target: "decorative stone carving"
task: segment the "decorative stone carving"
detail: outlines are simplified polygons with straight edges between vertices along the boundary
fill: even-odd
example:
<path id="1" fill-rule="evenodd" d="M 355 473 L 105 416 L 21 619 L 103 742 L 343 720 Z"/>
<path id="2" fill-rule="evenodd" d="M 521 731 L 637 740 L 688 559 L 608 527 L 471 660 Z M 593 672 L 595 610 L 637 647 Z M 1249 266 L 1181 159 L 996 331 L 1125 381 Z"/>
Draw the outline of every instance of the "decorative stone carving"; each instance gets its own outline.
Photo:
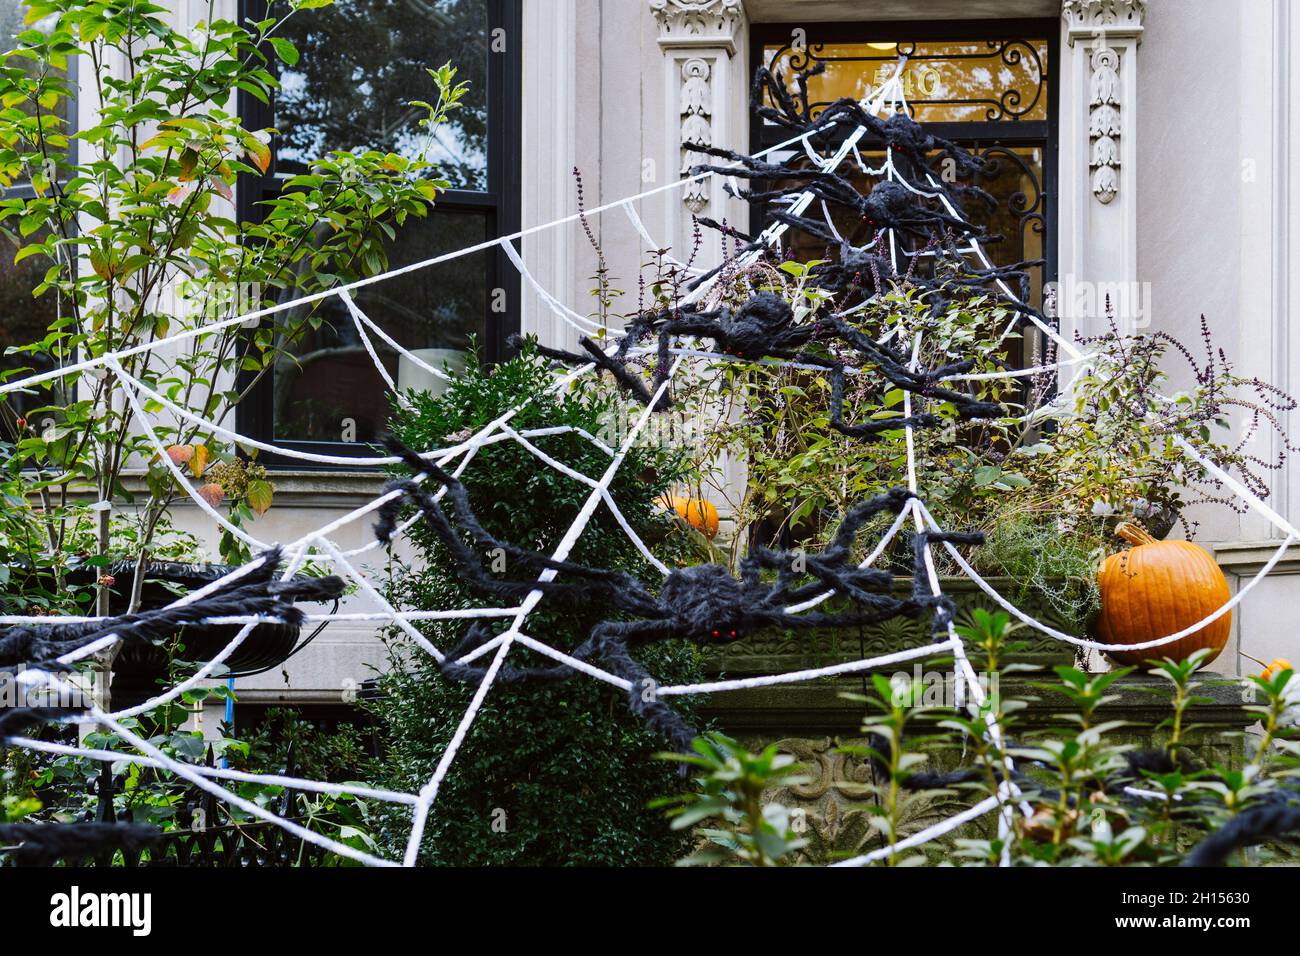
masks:
<path id="1" fill-rule="evenodd" d="M 736 52 L 735 36 L 744 18 L 743 0 L 649 0 L 649 4 L 661 27 L 660 43 L 662 47 L 721 46 L 729 56 Z"/>
<path id="2" fill-rule="evenodd" d="M 809 738 L 789 737 L 775 741 L 777 749 L 794 757 L 810 782 L 777 789 L 764 794 L 764 801 L 786 806 L 800 814 L 795 823 L 808 845 L 800 853 L 801 862 L 821 865 L 882 848 L 886 843 L 878 818 L 866 808 L 877 801 L 876 788 L 886 781 L 875 778 L 865 749 L 873 742 L 862 736 Z M 902 796 L 898 836 L 902 840 L 959 812 L 969 805 L 960 794 L 908 794 Z M 960 830 L 955 836 L 986 836 L 987 822 L 981 821 Z M 933 851 L 951 850 L 952 837 L 929 848 Z M 955 756 L 947 759 L 955 765 Z M 953 769 L 936 766 L 929 769 Z"/>
<path id="3" fill-rule="evenodd" d="M 689 176 L 691 167 L 708 161 L 709 157 L 702 150 L 717 143 L 714 86 L 726 62 L 737 50 L 736 38 L 745 21 L 742 0 L 647 0 L 660 28 L 659 43 L 673 78 L 681 77 L 676 110 L 680 156 L 680 175 Z M 692 215 L 706 212 L 713 195 L 713 184 L 709 179 L 690 183 L 681 192 L 681 201 Z"/>
<path id="4" fill-rule="evenodd" d="M 1110 203 L 1118 193 L 1120 159 L 1119 138 L 1121 130 L 1120 111 L 1120 54 L 1112 47 L 1100 47 L 1092 54 L 1091 61 L 1089 136 L 1091 144 L 1090 164 L 1093 194 L 1103 203 Z"/>
<path id="5" fill-rule="evenodd" d="M 1116 29 L 1141 32 L 1146 10 L 1146 0 L 1063 0 L 1062 13 L 1071 31 L 1077 30 L 1084 31 L 1105 29 L 1109 32 Z"/>
<path id="6" fill-rule="evenodd" d="M 710 157 L 700 150 L 713 145 L 714 139 L 711 120 L 713 109 L 713 93 L 710 83 L 712 69 L 707 61 L 697 56 L 683 61 L 679 109 L 681 114 L 680 136 L 682 159 L 680 172 L 683 177 L 689 176 L 692 167 L 709 161 Z M 683 202 L 695 214 L 701 213 L 709 203 L 709 180 L 698 180 L 687 185 L 683 193 Z"/>
<path id="7" fill-rule="evenodd" d="M 1088 103 L 1089 168 L 1091 192 L 1100 203 L 1110 204 L 1119 193 L 1120 183 L 1122 117 L 1123 99 L 1133 91 L 1125 91 L 1121 66 L 1126 56 L 1131 55 L 1140 41 L 1146 9 L 1145 0 L 1063 0 L 1062 9 L 1069 44 L 1086 50 Z"/>

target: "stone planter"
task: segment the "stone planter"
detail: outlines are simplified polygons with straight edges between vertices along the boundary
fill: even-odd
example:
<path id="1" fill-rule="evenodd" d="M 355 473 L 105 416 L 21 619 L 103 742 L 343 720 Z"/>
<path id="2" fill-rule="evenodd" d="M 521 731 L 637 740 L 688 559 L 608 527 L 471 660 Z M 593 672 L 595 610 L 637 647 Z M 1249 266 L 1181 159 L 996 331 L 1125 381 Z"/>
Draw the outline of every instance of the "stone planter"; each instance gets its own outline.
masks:
<path id="1" fill-rule="evenodd" d="M 733 644 L 705 648 L 705 664 L 710 673 L 737 677 L 778 673 L 879 656 L 934 642 L 928 614 L 915 619 L 899 618 L 879 624 L 857 628 L 798 631 L 771 631 L 755 634 Z M 1046 667 L 1074 662 L 1076 648 L 1025 627 L 1017 631 L 1013 639 L 1028 645 L 1024 651 L 1011 656 L 1009 660 Z M 986 578 L 995 589 L 1033 617 L 1068 634 L 1078 630 L 1054 611 L 1046 600 L 1031 595 L 1022 599 L 1017 597 L 1018 582 L 1008 577 Z M 997 611 L 998 605 L 966 577 L 942 578 L 942 590 L 956 603 L 958 623 L 975 608 Z M 911 586 L 910 579 L 899 579 L 894 593 L 905 593 Z M 849 611 L 842 603 L 830 602 L 823 608 L 830 612 Z M 890 673 L 899 668 L 890 665 Z"/>

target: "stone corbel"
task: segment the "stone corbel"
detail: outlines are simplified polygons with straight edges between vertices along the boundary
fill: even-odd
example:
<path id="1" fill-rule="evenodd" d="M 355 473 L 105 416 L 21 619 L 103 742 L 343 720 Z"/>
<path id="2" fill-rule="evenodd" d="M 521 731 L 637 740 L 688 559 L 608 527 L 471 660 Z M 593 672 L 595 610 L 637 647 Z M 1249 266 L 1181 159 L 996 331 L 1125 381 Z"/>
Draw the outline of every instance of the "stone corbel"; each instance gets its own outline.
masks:
<path id="1" fill-rule="evenodd" d="M 1103 204 L 1110 204 L 1118 194 L 1123 163 L 1121 145 L 1124 134 L 1125 75 L 1132 76 L 1135 70 L 1124 70 L 1124 60 L 1135 55 L 1142 34 L 1146 5 L 1145 0 L 1064 0 L 1062 10 L 1069 47 L 1079 47 L 1088 72 L 1088 120 L 1090 181 L 1093 196 Z"/>
<path id="2" fill-rule="evenodd" d="M 744 111 L 743 99 L 732 96 L 730 78 L 746 21 L 742 0 L 647 0 L 658 26 L 658 43 L 664 57 L 666 101 L 668 105 L 668 146 L 674 175 L 688 176 L 691 167 L 711 160 L 703 149 L 734 141 L 735 110 Z M 714 179 L 704 179 L 672 192 L 668 213 L 674 249 L 686 251 L 691 240 L 691 216 L 719 217 L 722 199 Z"/>

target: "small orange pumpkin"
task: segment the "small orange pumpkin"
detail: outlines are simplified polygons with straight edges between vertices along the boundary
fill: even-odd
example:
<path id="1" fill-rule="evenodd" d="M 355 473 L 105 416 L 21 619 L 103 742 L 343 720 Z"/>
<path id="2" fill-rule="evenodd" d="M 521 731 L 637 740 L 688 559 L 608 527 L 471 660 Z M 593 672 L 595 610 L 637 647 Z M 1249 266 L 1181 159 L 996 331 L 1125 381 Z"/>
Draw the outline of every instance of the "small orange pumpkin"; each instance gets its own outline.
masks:
<path id="1" fill-rule="evenodd" d="M 719 516 L 716 507 L 708 500 L 673 495 L 664 497 L 665 505 L 676 512 L 682 519 L 711 540 L 716 536 L 719 530 Z"/>
<path id="2" fill-rule="evenodd" d="M 1110 556 L 1104 561 L 1099 574 L 1101 609 L 1093 628 L 1097 640 L 1109 644 L 1134 644 L 1156 639 L 1178 632 L 1209 615 L 1231 600 L 1230 590 L 1222 571 L 1206 550 L 1186 540 L 1158 541 L 1135 524 L 1123 522 L 1115 532 L 1135 547 Z M 1107 652 L 1120 665 L 1134 666 L 1167 658 L 1182 662 L 1203 647 L 1213 650 L 1205 664 L 1217 657 L 1227 643 L 1232 625 L 1230 611 L 1191 634 L 1170 644 L 1131 651 Z"/>

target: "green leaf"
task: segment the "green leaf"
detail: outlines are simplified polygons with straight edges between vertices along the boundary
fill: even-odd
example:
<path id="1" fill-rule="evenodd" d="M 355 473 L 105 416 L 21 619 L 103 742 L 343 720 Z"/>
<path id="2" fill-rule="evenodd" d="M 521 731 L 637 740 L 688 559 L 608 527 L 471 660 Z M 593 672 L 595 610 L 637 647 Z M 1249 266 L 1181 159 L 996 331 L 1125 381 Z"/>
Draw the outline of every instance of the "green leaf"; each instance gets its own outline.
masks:
<path id="1" fill-rule="evenodd" d="M 273 488 L 269 481 L 261 480 L 250 481 L 247 487 L 247 497 L 249 505 L 259 516 L 265 513 L 272 506 Z"/>
<path id="2" fill-rule="evenodd" d="M 299 52 L 293 43 L 286 38 L 272 37 L 268 40 L 273 47 L 277 56 L 287 65 L 292 67 L 298 63 L 299 59 Z"/>

